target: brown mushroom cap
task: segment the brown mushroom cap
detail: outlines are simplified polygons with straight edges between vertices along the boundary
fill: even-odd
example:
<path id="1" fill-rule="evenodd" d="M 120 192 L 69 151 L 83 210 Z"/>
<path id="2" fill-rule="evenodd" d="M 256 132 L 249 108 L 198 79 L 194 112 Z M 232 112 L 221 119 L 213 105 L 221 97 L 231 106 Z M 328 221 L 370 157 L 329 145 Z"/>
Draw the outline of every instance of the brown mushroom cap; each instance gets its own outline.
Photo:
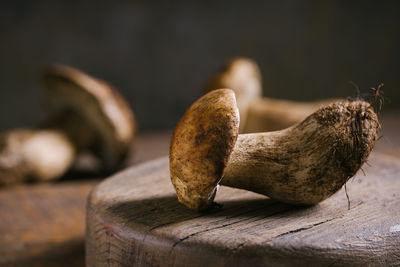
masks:
<path id="1" fill-rule="evenodd" d="M 55 113 L 61 113 L 63 112 L 77 114 L 85 121 L 86 126 L 90 126 L 97 135 L 97 146 L 99 150 L 97 153 L 107 169 L 111 169 L 116 167 L 126 155 L 134 138 L 136 128 L 134 116 L 129 106 L 125 101 L 113 87 L 104 81 L 97 79 L 71 67 L 60 65 L 54 65 L 44 70 L 43 80 L 45 96 L 51 110 Z"/>
<path id="2" fill-rule="evenodd" d="M 220 89 L 211 92 L 198 99 L 186 112 L 176 127 L 171 141 L 170 152 L 170 172 L 172 184 L 174 185 L 179 201 L 190 208 L 197 210 L 202 210 L 210 206 L 214 198 L 218 184 L 221 179 L 231 153 L 239 133 L 239 112 L 236 103 L 235 95 L 233 91 L 229 89 Z"/>

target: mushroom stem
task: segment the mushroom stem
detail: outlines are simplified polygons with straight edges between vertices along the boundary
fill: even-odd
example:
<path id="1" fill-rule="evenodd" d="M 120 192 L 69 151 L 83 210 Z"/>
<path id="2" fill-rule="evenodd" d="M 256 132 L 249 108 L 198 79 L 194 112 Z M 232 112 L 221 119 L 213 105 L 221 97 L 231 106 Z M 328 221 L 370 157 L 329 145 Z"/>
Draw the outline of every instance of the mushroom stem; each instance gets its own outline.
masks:
<path id="1" fill-rule="evenodd" d="M 60 176 L 72 165 L 76 151 L 73 144 L 65 134 L 58 130 L 45 129 L 33 130 L 20 129 L 14 130 L 0 136 L 0 185 L 19 183 L 28 180 L 48 180 L 56 178 Z"/>
<path id="2" fill-rule="evenodd" d="M 247 110 L 247 117 L 242 128 L 242 133 L 253 133 L 260 132 L 275 131 L 287 128 L 295 124 L 300 122 L 310 115 L 322 106 L 327 105 L 339 100 L 340 99 L 330 99 L 308 102 L 301 102 L 269 98 L 263 98 L 252 101 Z"/>
<path id="3" fill-rule="evenodd" d="M 239 135 L 232 152 L 220 183 L 224 185 L 253 191 L 287 203 L 302 205 L 315 204 L 325 199 L 340 189 L 347 180 L 354 175 L 365 161 L 377 140 L 380 127 L 378 120 L 369 103 L 361 101 L 350 102 L 346 101 L 327 106 L 318 110 L 302 122 L 284 130 L 272 132 Z"/>

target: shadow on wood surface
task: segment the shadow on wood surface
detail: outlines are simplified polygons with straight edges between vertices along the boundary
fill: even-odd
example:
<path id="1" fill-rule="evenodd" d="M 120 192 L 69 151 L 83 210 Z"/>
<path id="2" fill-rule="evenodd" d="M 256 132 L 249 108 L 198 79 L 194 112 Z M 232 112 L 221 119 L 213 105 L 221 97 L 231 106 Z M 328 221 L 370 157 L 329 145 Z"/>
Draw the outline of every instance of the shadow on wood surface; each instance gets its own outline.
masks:
<path id="1" fill-rule="evenodd" d="M 227 200 L 220 202 L 211 209 L 201 212 L 192 211 L 179 203 L 175 195 L 169 196 L 157 197 L 135 201 L 120 202 L 107 208 L 107 212 L 113 217 L 119 218 L 124 222 L 128 221 L 135 224 L 140 224 L 155 228 L 162 226 L 176 224 L 196 218 L 203 217 L 225 220 L 231 218 L 243 216 L 247 218 L 262 219 L 269 217 L 279 217 L 279 218 L 296 216 L 298 212 L 302 212 L 313 208 L 313 206 L 309 207 L 305 206 L 295 206 L 283 203 L 269 198 L 261 199 L 239 200 Z"/>

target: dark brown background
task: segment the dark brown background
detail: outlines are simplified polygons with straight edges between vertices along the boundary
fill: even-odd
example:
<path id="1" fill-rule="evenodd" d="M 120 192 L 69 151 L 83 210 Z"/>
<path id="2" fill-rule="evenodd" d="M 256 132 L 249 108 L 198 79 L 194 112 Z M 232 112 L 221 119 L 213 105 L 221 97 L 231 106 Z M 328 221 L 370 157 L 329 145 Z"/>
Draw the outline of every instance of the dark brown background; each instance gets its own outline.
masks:
<path id="1" fill-rule="evenodd" d="M 0 1 L 0 130 L 18 126 L 31 125 L 43 118 L 44 113 L 41 109 L 38 75 L 41 68 L 49 63 L 56 62 L 72 65 L 113 83 L 130 102 L 136 114 L 142 131 L 149 130 L 172 129 L 186 108 L 199 96 L 207 78 L 215 72 L 224 61 L 233 56 L 248 56 L 258 61 L 262 69 L 265 83 L 264 94 L 273 97 L 304 100 L 341 96 L 356 96 L 356 91 L 347 82 L 351 80 L 358 84 L 364 92 L 381 81 L 386 82 L 385 94 L 392 101 L 386 105 L 386 110 L 400 108 L 399 96 L 400 78 L 399 72 L 400 56 L 400 2 L 396 1 L 186 1 L 95 1 L 91 2 L 71 1 Z"/>

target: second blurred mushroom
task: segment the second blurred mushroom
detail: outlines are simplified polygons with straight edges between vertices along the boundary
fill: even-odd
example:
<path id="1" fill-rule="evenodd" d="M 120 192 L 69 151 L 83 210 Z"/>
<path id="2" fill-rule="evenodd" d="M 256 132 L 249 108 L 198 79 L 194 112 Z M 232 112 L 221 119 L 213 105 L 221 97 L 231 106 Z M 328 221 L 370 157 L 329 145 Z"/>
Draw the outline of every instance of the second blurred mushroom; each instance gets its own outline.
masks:
<path id="1" fill-rule="evenodd" d="M 338 100 L 339 99 L 331 99 L 309 102 L 300 102 L 262 97 L 262 78 L 260 70 L 256 62 L 247 58 L 234 58 L 226 63 L 219 73 L 212 77 L 206 89 L 206 92 L 221 88 L 230 88 L 235 92 L 241 120 L 240 125 L 240 133 L 246 133 L 259 132 L 281 130 L 301 121 L 320 107 Z"/>
<path id="2" fill-rule="evenodd" d="M 133 113 L 126 102 L 112 86 L 105 82 L 90 76 L 76 69 L 60 65 L 54 65 L 44 71 L 43 76 L 45 99 L 52 116 L 40 127 L 36 129 L 24 129 L 12 130 L 0 136 L 0 184 L 10 184 L 30 180 L 48 180 L 55 179 L 63 175 L 71 166 L 77 155 L 82 152 L 91 152 L 98 156 L 105 170 L 114 170 L 122 163 L 130 149 L 136 132 L 136 126 Z"/>

